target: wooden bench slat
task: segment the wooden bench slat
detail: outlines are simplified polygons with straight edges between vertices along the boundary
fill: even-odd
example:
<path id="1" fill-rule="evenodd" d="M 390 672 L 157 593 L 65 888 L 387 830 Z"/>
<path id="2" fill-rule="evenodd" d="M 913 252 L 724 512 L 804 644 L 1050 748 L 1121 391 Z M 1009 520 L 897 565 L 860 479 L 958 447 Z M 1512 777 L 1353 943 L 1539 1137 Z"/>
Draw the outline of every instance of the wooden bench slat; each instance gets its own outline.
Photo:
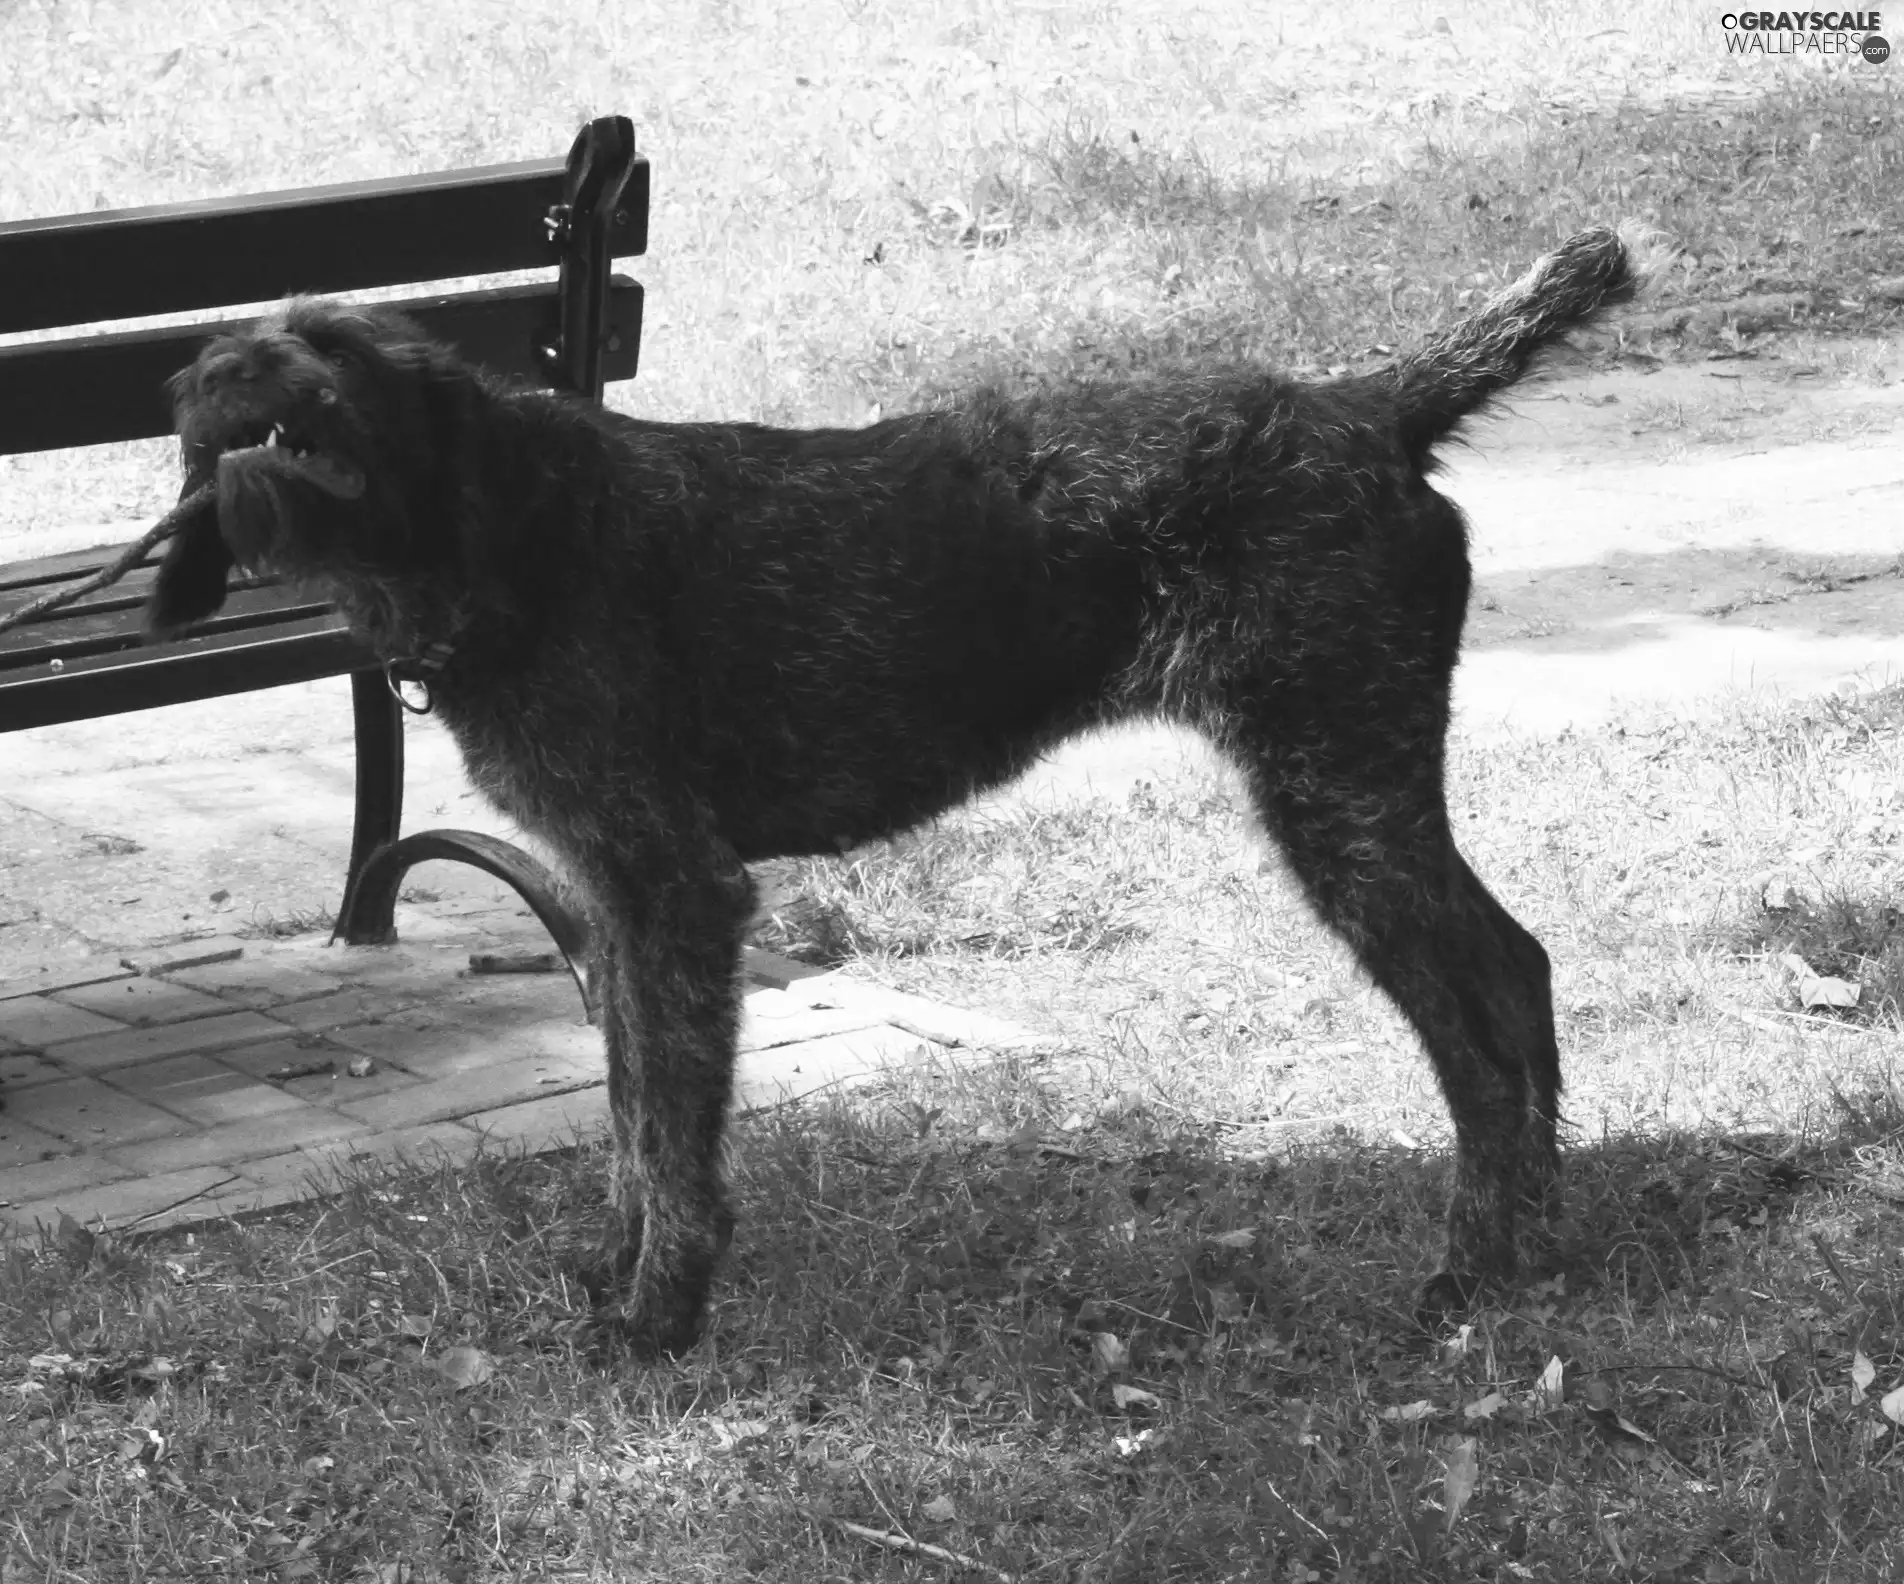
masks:
<path id="1" fill-rule="evenodd" d="M 124 547 L 108 543 L 81 550 L 24 561 L 0 565 L 0 615 L 26 600 L 8 600 L 4 596 L 24 591 L 27 597 L 36 597 L 52 585 L 87 576 L 113 562 Z M 153 550 L 129 576 L 135 576 L 147 567 L 154 565 L 163 552 L 162 546 Z"/>
<path id="2" fill-rule="evenodd" d="M 376 662 L 332 612 L 293 623 L 215 633 L 153 646 L 140 646 L 67 662 L 56 671 L 50 663 L 0 672 L 0 717 L 10 729 L 23 729 L 312 680 L 374 666 Z"/>
<path id="3" fill-rule="evenodd" d="M 66 662 L 98 654 L 124 652 L 129 660 L 156 654 L 162 645 L 144 637 L 141 618 L 145 589 L 139 585 L 129 592 L 118 586 L 52 614 L 45 622 L 31 622 L 0 635 L 0 677 L 57 659 Z M 279 583 L 263 583 L 231 593 L 220 611 L 193 629 L 193 635 L 231 631 L 271 623 L 279 624 L 325 615 L 333 609 L 326 600 Z"/>
<path id="4" fill-rule="evenodd" d="M 302 291 L 338 292 L 551 266 L 558 260 L 543 219 L 563 195 L 564 161 L 546 160 L 158 206 L 0 223 L 0 334 L 266 301 Z M 625 191 L 624 219 L 610 234 L 613 257 L 645 252 L 648 169 L 640 159 Z"/>
<path id="5" fill-rule="evenodd" d="M 0 452 L 19 453 L 165 435 L 173 430 L 163 386 L 168 377 L 190 363 L 205 340 L 249 320 L 223 320 L 188 326 L 104 334 L 57 343 L 33 343 L 0 348 Z M 557 285 L 552 281 L 460 294 L 429 293 L 392 304 L 415 317 L 430 336 L 456 346 L 464 356 L 501 374 L 549 384 L 536 351 L 557 329 Z M 642 287 L 619 275 L 612 284 L 610 314 L 617 333 L 604 359 L 608 380 L 635 377 L 641 328 Z"/>

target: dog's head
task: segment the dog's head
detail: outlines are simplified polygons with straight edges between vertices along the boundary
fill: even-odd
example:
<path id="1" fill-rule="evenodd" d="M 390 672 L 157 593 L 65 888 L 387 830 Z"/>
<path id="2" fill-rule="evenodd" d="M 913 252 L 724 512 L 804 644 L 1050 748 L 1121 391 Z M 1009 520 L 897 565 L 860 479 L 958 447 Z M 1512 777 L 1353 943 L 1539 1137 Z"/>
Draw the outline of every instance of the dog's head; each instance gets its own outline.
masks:
<path id="1" fill-rule="evenodd" d="M 204 618 L 222 606 L 232 566 L 314 578 L 387 577 L 424 569 L 431 550 L 417 530 L 442 518 L 425 494 L 440 487 L 445 411 L 472 398 L 473 380 L 450 352 L 428 342 L 411 322 L 391 310 L 295 298 L 246 333 L 214 338 L 170 384 L 188 492 L 213 484 L 215 506 L 188 517 L 160 565 L 148 605 L 148 625 L 165 632 Z"/>

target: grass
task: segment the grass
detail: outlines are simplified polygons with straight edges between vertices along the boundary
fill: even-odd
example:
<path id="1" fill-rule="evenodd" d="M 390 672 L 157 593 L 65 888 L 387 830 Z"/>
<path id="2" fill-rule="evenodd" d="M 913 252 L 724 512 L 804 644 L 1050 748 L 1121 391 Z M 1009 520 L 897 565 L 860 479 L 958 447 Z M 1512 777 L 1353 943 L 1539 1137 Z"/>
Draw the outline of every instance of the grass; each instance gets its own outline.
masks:
<path id="1" fill-rule="evenodd" d="M 1451 786 L 1464 846 L 1554 956 L 1573 1125 L 1566 1193 L 1518 1285 L 1451 1339 L 1419 1338 L 1408 1311 L 1436 1240 L 1448 1129 L 1414 1045 L 1266 865 L 1222 776 L 1188 772 L 1113 804 L 958 817 L 885 849 L 788 869 L 769 939 L 1061 1033 L 1059 1058 L 921 1073 L 738 1129 L 735 1169 L 744 1222 L 705 1345 L 667 1369 L 605 1368 L 582 1347 L 563 1258 L 599 1202 L 599 1151 L 352 1177 L 321 1204 L 134 1243 L 74 1227 L 0 1257 L 0 1581 L 629 1579 L 1422 1580 L 1884 1580 L 1904 1570 L 1904 1237 L 1896 924 L 1904 762 L 1896 693 L 1462 749 Z M 1188 356 L 1272 357 L 1304 370 L 1357 365 L 1441 322 L 1578 223 L 1636 215 L 1686 249 L 1662 306 L 1719 309 L 1652 350 L 1839 340 L 1897 322 L 1870 282 L 1904 272 L 1896 70 L 1730 60 L 1705 6 L 1404 4 L 1297 15 L 1232 4 L 1002 7 L 471 4 L 433 7 L 67 4 L 0 4 L 0 215 L 10 218 L 552 154 L 587 113 L 634 113 L 657 178 L 643 376 L 613 399 L 654 416 L 850 422 L 992 369 L 1022 381 Z M 43 545 L 66 526 L 156 513 L 173 489 L 167 448 L 145 444 L 0 463 L 0 536 Z M 1864 987 L 1850 1016 L 1805 1008 L 1784 956 Z M 1740 332 L 1723 305 L 1759 296 L 1803 299 L 1797 332 Z"/>
<path id="2" fill-rule="evenodd" d="M 1461 751 L 1452 802 L 1474 862 L 1553 952 L 1573 1122 L 1562 1202 L 1529 1241 L 1527 1277 L 1446 1338 L 1422 1338 L 1409 1313 L 1437 1240 L 1448 1132 L 1424 1062 L 1251 840 L 1225 777 L 1196 767 L 1114 803 L 962 815 L 878 850 L 785 870 L 773 937 L 904 985 L 1031 1018 L 1064 1038 L 1056 1057 L 904 1074 L 822 1106 L 743 1122 L 734 1153 L 744 1232 L 719 1285 L 710 1339 L 676 1366 L 635 1371 L 589 1355 L 565 1261 L 597 1209 L 601 1151 L 352 1175 L 332 1198 L 255 1220 L 124 1243 L 76 1226 L 7 1253 L 0 1294 L 0 1368 L 14 1392 L 0 1444 L 0 1547 L 12 1580 L 219 1579 L 1441 1579 L 1880 1580 L 1904 1562 L 1904 1108 L 1896 1002 L 1870 1001 L 1855 1022 L 1806 1014 L 1771 954 L 1822 942 L 1768 934 L 1766 897 L 1831 896 L 1867 919 L 1900 893 L 1904 691 Z M 1837 969 L 1862 961 L 1839 912 Z M 864 1531 L 938 1547 L 938 1555 L 890 1549 Z"/>
<path id="3" fill-rule="evenodd" d="M 632 113 L 656 173 L 643 374 L 612 399 L 657 416 L 854 422 L 988 372 L 1024 381 L 1188 357 L 1267 357 L 1300 369 L 1358 366 L 1435 326 L 1580 224 L 1630 216 L 1655 223 L 1686 251 L 1660 309 L 1774 293 L 1802 295 L 1801 331 L 1883 329 L 1899 314 L 1870 284 L 1904 272 L 1904 133 L 1895 71 L 1728 58 L 1710 10 L 1685 0 L 1649 6 L 1445 3 L 1332 9 L 1326 26 L 1235 4 L 911 7 L 841 1 L 816 21 L 805 8 L 682 3 L 614 6 L 535 1 L 389 9 L 347 0 L 279 10 L 208 0 L 168 7 L 20 3 L 0 11 L 0 136 L 15 156 L 0 177 L 0 216 L 13 218 L 557 153 L 587 113 Z M 161 511 L 174 484 L 165 446 L 148 444 L 13 460 L 0 475 L 0 533 L 31 534 Z M 1720 313 L 1686 333 L 1738 341 Z"/>

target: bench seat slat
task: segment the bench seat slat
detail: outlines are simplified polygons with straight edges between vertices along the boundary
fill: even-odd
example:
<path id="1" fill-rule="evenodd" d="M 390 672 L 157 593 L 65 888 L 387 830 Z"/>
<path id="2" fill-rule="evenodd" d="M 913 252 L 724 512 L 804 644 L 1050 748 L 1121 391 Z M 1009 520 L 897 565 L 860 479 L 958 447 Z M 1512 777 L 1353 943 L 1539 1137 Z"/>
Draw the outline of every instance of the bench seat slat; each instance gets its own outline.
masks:
<path id="1" fill-rule="evenodd" d="M 145 590 L 137 585 L 129 596 L 118 586 L 101 592 L 97 603 L 82 602 L 55 612 L 44 622 L 31 622 L 0 635 L 0 676 L 35 667 L 54 659 L 66 661 L 102 653 L 125 652 L 128 660 L 156 653 L 163 643 L 146 639 L 140 622 Z M 277 582 L 245 588 L 229 596 L 220 611 L 192 629 L 194 635 L 324 615 L 333 608 L 322 598 Z"/>
<path id="2" fill-rule="evenodd" d="M 207 338 L 250 321 L 231 320 L 162 329 L 102 334 L 69 341 L 0 347 L 0 452 L 20 453 L 171 434 L 172 420 L 163 387 L 170 376 L 191 362 Z M 430 336 L 456 346 L 465 357 L 500 374 L 547 386 L 550 377 L 538 360 L 537 347 L 557 329 L 557 285 L 552 281 L 468 293 L 421 295 L 392 304 L 415 317 Z M 641 326 L 642 287 L 635 281 L 617 275 L 611 289 L 612 342 L 603 357 L 607 379 L 635 377 Z"/>
<path id="3" fill-rule="evenodd" d="M 550 266 L 558 256 L 543 219 L 563 195 L 564 161 L 544 160 L 167 205 L 0 223 L 0 334 L 273 300 L 302 290 L 338 292 Z M 640 160 L 625 191 L 624 218 L 609 234 L 614 257 L 638 255 L 646 248 L 647 165 Z"/>
<path id="4" fill-rule="evenodd" d="M 375 660 L 331 612 L 291 623 L 199 635 L 159 645 L 138 645 L 111 653 L 75 659 L 55 671 L 50 663 L 0 671 L 0 722 L 9 730 L 57 724 L 172 703 L 190 701 L 323 678 L 375 665 Z"/>

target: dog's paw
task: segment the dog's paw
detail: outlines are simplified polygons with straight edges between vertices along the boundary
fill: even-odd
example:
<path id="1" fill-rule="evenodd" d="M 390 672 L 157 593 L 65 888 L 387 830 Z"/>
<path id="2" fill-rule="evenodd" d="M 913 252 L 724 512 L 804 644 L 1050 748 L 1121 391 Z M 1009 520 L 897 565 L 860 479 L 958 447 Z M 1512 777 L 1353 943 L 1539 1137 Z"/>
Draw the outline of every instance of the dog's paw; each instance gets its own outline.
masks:
<path id="1" fill-rule="evenodd" d="M 226 601 L 229 575 L 235 564 L 231 551 L 220 533 L 215 504 L 208 493 L 204 500 L 191 508 L 168 547 L 149 590 L 145 614 L 146 631 L 153 636 L 168 636 L 215 613 Z"/>
<path id="2" fill-rule="evenodd" d="M 693 1348 L 701 1336 L 705 1297 L 672 1291 L 658 1294 L 634 1293 L 596 1308 L 589 1327 L 598 1347 L 608 1354 L 645 1366 L 673 1360 Z"/>

